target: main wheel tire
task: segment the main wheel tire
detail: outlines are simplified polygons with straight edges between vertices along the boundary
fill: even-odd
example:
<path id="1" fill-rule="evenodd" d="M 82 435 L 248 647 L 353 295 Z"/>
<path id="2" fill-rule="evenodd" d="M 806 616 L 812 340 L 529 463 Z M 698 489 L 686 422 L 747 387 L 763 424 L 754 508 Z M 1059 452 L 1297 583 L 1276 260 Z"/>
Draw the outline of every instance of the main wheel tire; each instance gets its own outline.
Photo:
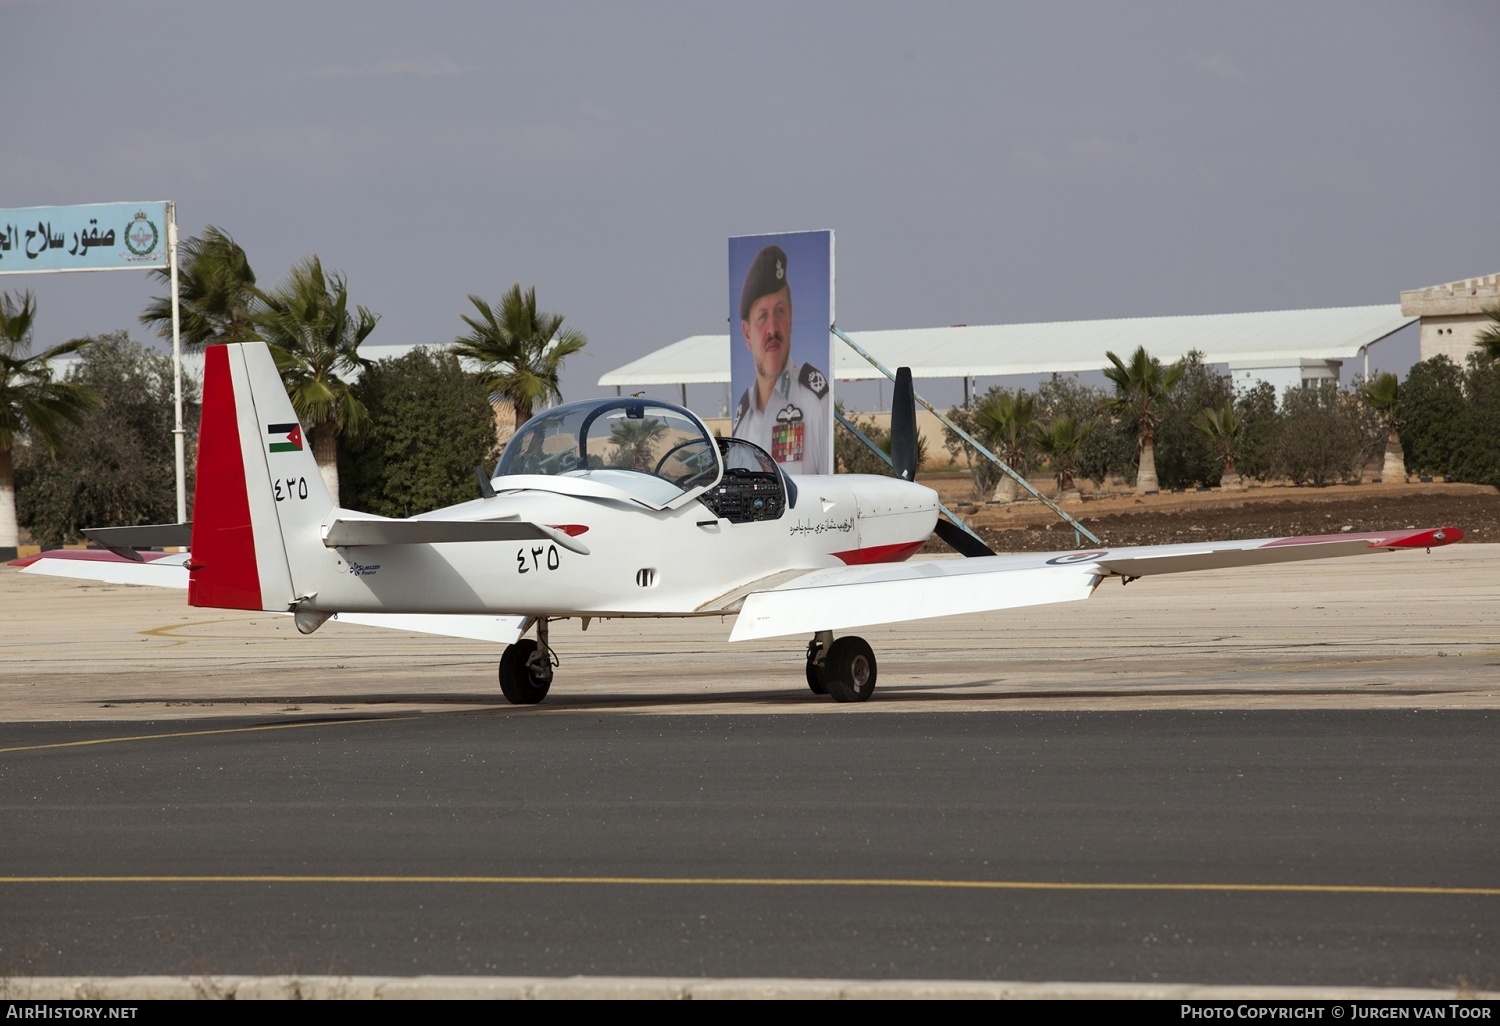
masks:
<path id="1" fill-rule="evenodd" d="M 506 648 L 499 663 L 498 673 L 501 690 L 507 700 L 513 704 L 535 704 L 542 701 L 550 690 L 551 678 L 542 679 L 533 672 L 529 663 L 539 648 L 535 639 L 522 639 Z"/>
<path id="2" fill-rule="evenodd" d="M 862 638 L 847 636 L 835 640 L 830 647 L 824 662 L 822 678 L 828 693 L 837 702 L 863 702 L 869 698 L 876 684 L 876 662 L 872 649 Z"/>
<path id="3" fill-rule="evenodd" d="M 806 663 L 806 681 L 811 691 L 817 695 L 825 695 L 829 693 L 823 674 L 823 668 L 817 665 L 810 657 Z"/>

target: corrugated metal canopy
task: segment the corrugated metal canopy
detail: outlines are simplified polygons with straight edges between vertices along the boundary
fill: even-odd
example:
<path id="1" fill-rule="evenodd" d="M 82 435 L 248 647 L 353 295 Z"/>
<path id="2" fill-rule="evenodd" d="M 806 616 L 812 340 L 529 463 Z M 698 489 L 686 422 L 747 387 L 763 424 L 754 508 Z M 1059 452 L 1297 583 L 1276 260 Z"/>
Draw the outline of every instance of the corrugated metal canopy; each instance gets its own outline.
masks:
<path id="1" fill-rule="evenodd" d="M 983 377 L 1097 371 L 1107 365 L 1106 352 L 1111 350 L 1125 360 L 1138 346 L 1167 363 L 1198 349 L 1209 364 L 1239 364 L 1253 361 L 1344 360 L 1356 358 L 1364 348 L 1418 320 L 1401 314 L 1399 304 L 1344 308 L 1003 325 L 846 332 L 890 368 L 909 365 L 915 378 Z M 730 336 L 704 335 L 688 337 L 602 375 L 599 386 L 717 383 L 730 381 Z M 867 380 L 882 376 L 848 346 L 836 346 L 833 377 L 843 380 Z"/>

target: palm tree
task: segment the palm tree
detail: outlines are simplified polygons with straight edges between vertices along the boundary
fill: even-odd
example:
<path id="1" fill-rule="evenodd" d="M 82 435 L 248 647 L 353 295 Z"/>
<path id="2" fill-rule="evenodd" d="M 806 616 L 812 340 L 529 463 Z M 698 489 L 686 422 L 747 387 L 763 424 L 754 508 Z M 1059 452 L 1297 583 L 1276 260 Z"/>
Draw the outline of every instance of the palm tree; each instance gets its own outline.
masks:
<path id="1" fill-rule="evenodd" d="M 209 225 L 200 236 L 191 237 L 180 246 L 179 269 L 180 329 L 183 343 L 193 346 L 258 340 L 253 318 L 262 295 L 256 287 L 256 277 L 243 250 L 225 231 Z M 143 324 L 155 327 L 162 338 L 170 339 L 172 335 L 172 299 L 168 296 L 154 298 L 139 318 Z M 155 269 L 151 272 L 158 280 L 170 284 L 170 269 Z"/>
<path id="2" fill-rule="evenodd" d="M 1220 487 L 1228 491 L 1238 489 L 1242 480 L 1235 467 L 1244 438 L 1244 421 L 1236 412 L 1231 401 L 1218 410 L 1206 409 L 1201 412 L 1196 423 L 1200 431 L 1207 436 L 1222 467 Z"/>
<path id="3" fill-rule="evenodd" d="M 624 420 L 613 427 L 610 439 L 616 447 L 609 466 L 651 472 L 655 466 L 655 448 L 667 429 L 667 424 L 652 417 L 639 420 Z"/>
<path id="4" fill-rule="evenodd" d="M 1010 467 L 1018 474 L 1025 474 L 1029 468 L 1034 437 L 1033 431 L 1037 398 L 1021 390 L 1014 393 L 1000 392 L 987 399 L 975 411 L 974 418 L 982 440 Z M 1016 500 L 1019 483 L 1011 474 L 1002 472 L 991 501 L 1008 503 Z"/>
<path id="5" fill-rule="evenodd" d="M 1382 470 L 1382 482 L 1404 483 L 1406 476 L 1404 453 L 1399 435 L 1399 429 L 1402 423 L 1400 417 L 1399 384 L 1395 373 L 1382 372 L 1359 388 L 1359 399 L 1379 416 L 1387 431 Z"/>
<path id="6" fill-rule="evenodd" d="M 1045 425 L 1038 425 L 1033 430 L 1033 439 L 1038 449 L 1045 454 L 1055 479 L 1060 497 L 1077 490 L 1074 481 L 1080 464 L 1083 444 L 1092 431 L 1091 425 L 1081 423 L 1071 416 L 1060 415 Z"/>
<path id="7" fill-rule="evenodd" d="M 561 398 L 558 376 L 563 360 L 588 344 L 585 335 L 573 328 L 563 329 L 564 315 L 537 311 L 534 286 L 523 294 L 518 282 L 502 297 L 498 313 L 489 303 L 472 294 L 468 297 L 480 316 L 462 316 L 471 332 L 457 338 L 449 351 L 480 364 L 485 384 L 493 391 L 514 403 L 517 430 L 530 418 L 536 403 Z"/>
<path id="8" fill-rule="evenodd" d="M 1133 354 L 1127 366 L 1112 351 L 1105 354 L 1113 366 L 1104 368 L 1103 373 L 1115 385 L 1116 396 L 1105 404 L 1109 411 L 1133 421 L 1136 427 L 1139 464 L 1136 487 L 1138 495 L 1159 492 L 1154 459 L 1154 437 L 1159 408 L 1184 374 L 1186 364 L 1182 359 L 1165 368 L 1141 346 Z"/>
<path id="9" fill-rule="evenodd" d="M 1485 312 L 1490 322 L 1489 326 L 1475 338 L 1475 344 L 1483 353 L 1486 359 L 1492 360 L 1500 359 L 1500 307 L 1495 307 Z"/>
<path id="10" fill-rule="evenodd" d="M 8 293 L 0 295 L 0 551 L 8 551 L 13 557 L 19 538 L 15 507 L 13 449 L 19 437 L 26 432 L 56 453 L 63 423 L 80 424 L 86 412 L 99 404 L 97 396 L 87 387 L 74 382 L 54 380 L 48 361 L 79 350 L 93 342 L 90 338 L 71 340 L 34 355 L 28 355 L 37 303 L 29 291 L 17 299 Z"/>
<path id="11" fill-rule="evenodd" d="M 316 254 L 293 267 L 287 279 L 274 292 L 263 294 L 263 305 L 254 318 L 260 336 L 269 344 L 295 410 L 308 432 L 318 466 L 335 504 L 339 501 L 337 439 L 339 435 L 358 437 L 369 417 L 346 379 L 371 364 L 356 351 L 380 319 L 362 304 L 349 313 L 346 279 L 336 271 L 326 275 Z"/>

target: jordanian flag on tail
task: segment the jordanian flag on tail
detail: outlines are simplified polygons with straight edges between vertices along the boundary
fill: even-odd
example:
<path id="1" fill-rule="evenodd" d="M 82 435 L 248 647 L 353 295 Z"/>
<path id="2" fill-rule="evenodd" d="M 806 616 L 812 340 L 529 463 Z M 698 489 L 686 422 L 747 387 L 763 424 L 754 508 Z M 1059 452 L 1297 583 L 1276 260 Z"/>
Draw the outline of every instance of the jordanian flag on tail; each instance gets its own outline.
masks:
<path id="1" fill-rule="evenodd" d="M 304 447 L 301 425 L 294 422 L 292 423 L 272 424 L 267 426 L 267 435 L 270 440 L 268 447 L 269 452 L 283 452 L 302 451 Z"/>

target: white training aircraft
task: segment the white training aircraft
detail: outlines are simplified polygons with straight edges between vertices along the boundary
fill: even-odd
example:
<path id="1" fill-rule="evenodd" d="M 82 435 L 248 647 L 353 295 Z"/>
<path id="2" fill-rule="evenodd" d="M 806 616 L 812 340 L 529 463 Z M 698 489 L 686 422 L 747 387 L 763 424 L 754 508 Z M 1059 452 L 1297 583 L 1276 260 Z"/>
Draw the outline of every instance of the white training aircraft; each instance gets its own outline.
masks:
<path id="1" fill-rule="evenodd" d="M 808 634 L 806 680 L 812 691 L 846 703 L 866 700 L 876 684 L 876 658 L 863 638 L 832 633 L 867 625 L 1084 599 L 1104 580 L 1444 545 L 1463 538 L 1457 528 L 996 556 L 939 515 L 936 493 L 914 482 L 915 436 L 909 374 L 898 381 L 894 478 L 864 475 L 786 476 L 763 450 L 743 440 L 717 438 L 688 410 L 650 399 L 614 398 L 571 403 L 545 411 L 523 425 L 507 446 L 492 479 L 480 473 L 481 498 L 407 519 L 391 519 L 334 507 L 265 345 L 235 344 L 208 348 L 189 553 L 143 557 L 130 547 L 169 544 L 180 525 L 88 531 L 121 557 L 75 559 L 54 551 L 24 562 L 30 572 L 185 587 L 192 606 L 290 612 L 304 634 L 331 618 L 503 642 L 498 681 L 508 701 L 530 705 L 548 694 L 556 663 L 547 632 L 551 620 L 568 618 L 737 615 L 729 641 Z M 934 532 L 975 558 L 905 562 Z"/>

